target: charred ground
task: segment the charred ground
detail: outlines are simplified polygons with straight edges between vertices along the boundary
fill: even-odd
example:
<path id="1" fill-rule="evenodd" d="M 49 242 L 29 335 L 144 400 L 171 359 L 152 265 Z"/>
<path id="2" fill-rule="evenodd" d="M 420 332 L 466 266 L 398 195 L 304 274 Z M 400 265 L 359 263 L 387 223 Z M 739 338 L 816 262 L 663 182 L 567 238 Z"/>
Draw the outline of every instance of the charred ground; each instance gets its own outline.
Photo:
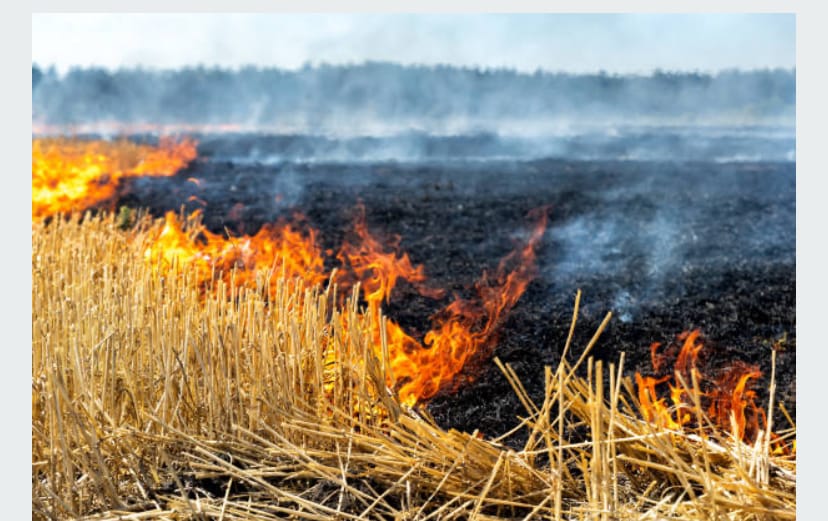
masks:
<path id="1" fill-rule="evenodd" d="M 764 378 L 755 386 L 762 404 L 766 403 L 772 345 L 777 345 L 777 397 L 796 418 L 795 201 L 795 162 L 719 162 L 512 160 L 317 163 L 305 162 L 262 163 L 216 159 L 209 143 L 200 147 L 198 161 L 172 178 L 137 178 L 124 187 L 118 205 L 147 208 L 158 216 L 169 210 L 204 210 L 204 224 L 213 231 L 254 234 L 263 224 L 301 212 L 307 224 L 318 230 L 322 247 L 336 252 L 351 229 L 357 203 L 364 203 L 369 230 L 379 237 L 401 236 L 400 247 L 416 263 L 423 264 L 433 286 L 447 289 L 447 296 L 439 301 L 423 297 L 404 281 L 396 287 L 386 313 L 416 337 L 429 330 L 430 316 L 451 300 L 451 294 L 472 295 L 475 281 L 514 248 L 531 223 L 526 214 L 536 207 L 549 206 L 549 225 L 538 253 L 538 275 L 501 327 L 495 355 L 513 366 L 533 397 L 540 399 L 543 391 L 543 366 L 557 363 L 565 341 L 577 289 L 582 289 L 582 305 L 574 345 L 575 353 L 584 346 L 608 311 L 615 314 L 593 353 L 599 358 L 616 363 L 621 352 L 626 352 L 626 373 L 651 374 L 649 345 L 655 341 L 668 344 L 682 331 L 700 327 L 706 342 L 700 360 L 703 374 L 714 376 L 736 360 L 759 364 Z M 490 361 L 468 371 L 466 384 L 454 395 L 437 397 L 426 406 L 440 425 L 497 436 L 514 426 L 523 409 L 500 371 Z M 782 415 L 776 413 L 775 424 L 788 426 Z M 337 266 L 333 254 L 328 265 Z"/>

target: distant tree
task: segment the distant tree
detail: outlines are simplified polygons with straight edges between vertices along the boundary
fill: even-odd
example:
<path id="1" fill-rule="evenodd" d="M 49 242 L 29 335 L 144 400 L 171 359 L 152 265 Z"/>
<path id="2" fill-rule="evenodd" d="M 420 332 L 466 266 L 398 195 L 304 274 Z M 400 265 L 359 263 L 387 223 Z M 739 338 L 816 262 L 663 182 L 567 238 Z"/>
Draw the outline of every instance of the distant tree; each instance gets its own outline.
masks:
<path id="1" fill-rule="evenodd" d="M 701 73 L 657 70 L 648 75 L 616 75 L 601 71 L 588 75 L 536 70 L 525 74 L 505 67 L 484 69 L 443 64 L 406 66 L 392 63 L 371 61 L 353 65 L 305 64 L 298 70 L 246 67 L 237 70 L 200 66 L 171 70 L 75 68 L 60 77 L 51 69 L 42 70 L 33 63 L 33 109 L 52 123 L 77 122 L 113 119 L 123 121 L 152 121 L 162 123 L 240 123 L 308 127 L 311 132 L 328 126 L 377 121 L 417 125 L 466 123 L 470 126 L 520 120 L 568 118 L 598 120 L 645 118 L 651 121 L 709 117 L 719 118 L 747 113 L 763 117 L 788 117 L 795 112 L 796 70 L 726 70 L 714 75 Z"/>
<path id="2" fill-rule="evenodd" d="M 32 64 L 32 90 L 34 90 L 40 82 L 43 76 L 43 72 L 40 69 L 36 64 Z"/>

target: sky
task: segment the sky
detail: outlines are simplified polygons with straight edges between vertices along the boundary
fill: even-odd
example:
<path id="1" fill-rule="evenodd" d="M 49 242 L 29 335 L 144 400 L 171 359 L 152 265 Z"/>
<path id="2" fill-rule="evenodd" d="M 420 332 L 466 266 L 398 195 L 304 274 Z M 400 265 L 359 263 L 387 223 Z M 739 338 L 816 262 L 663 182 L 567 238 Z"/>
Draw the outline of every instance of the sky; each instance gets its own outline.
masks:
<path id="1" fill-rule="evenodd" d="M 61 74 L 74 66 L 173 68 L 196 65 L 230 67 L 249 65 L 295 69 L 307 64 L 349 64 L 372 60 L 411 64 L 442 64 L 486 68 L 506 67 L 526 72 L 538 70 L 570 72 L 648 73 L 654 70 L 715 72 L 723 69 L 792 68 L 796 65 L 796 18 L 794 14 L 453 14 L 295 14 L 279 13 L 251 14 L 206 13 L 173 14 L 81 13 L 32 13 L 32 61 L 42 67 L 54 66 Z"/>

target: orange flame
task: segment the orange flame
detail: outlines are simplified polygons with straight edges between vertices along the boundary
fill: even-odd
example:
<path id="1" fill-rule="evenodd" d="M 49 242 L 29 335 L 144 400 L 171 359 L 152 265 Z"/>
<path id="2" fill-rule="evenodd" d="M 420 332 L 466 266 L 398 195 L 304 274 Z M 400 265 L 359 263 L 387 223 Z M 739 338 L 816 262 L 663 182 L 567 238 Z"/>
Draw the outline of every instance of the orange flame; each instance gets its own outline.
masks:
<path id="1" fill-rule="evenodd" d="M 661 344 L 662 343 L 657 342 L 652 343 L 650 348 L 652 365 L 655 372 L 659 372 L 665 360 L 664 354 L 658 354 L 657 351 Z"/>
<path id="2" fill-rule="evenodd" d="M 490 280 L 486 273 L 476 285 L 480 303 L 457 298 L 443 310 L 435 315 L 433 328 L 424 336 L 424 346 L 407 334 L 391 320 L 386 320 L 389 360 L 395 387 L 401 400 L 409 405 L 431 398 L 441 391 L 450 390 L 459 385 L 457 377 L 470 360 L 481 360 L 490 355 L 496 341 L 496 333 L 506 315 L 516 303 L 535 274 L 535 249 L 546 228 L 547 217 L 545 208 L 536 212 L 538 221 L 525 245 L 510 254 L 500 262 L 495 276 Z M 364 221 L 364 212 L 360 209 L 354 230 L 361 240 L 360 246 L 346 244 L 339 256 L 342 261 L 347 261 L 362 284 L 364 295 L 370 311 L 378 319 L 382 301 L 388 301 L 391 291 L 400 277 L 409 280 L 422 295 L 439 298 L 443 293 L 422 284 L 426 279 L 422 266 L 413 266 L 408 256 L 386 251 L 378 241 L 370 235 Z M 379 350 L 379 331 L 376 346 Z"/>
<path id="3" fill-rule="evenodd" d="M 199 282 L 205 285 L 213 282 L 216 273 L 220 273 L 227 283 L 233 275 L 236 284 L 251 287 L 256 287 L 256 273 L 265 270 L 291 278 L 299 277 L 310 284 L 319 284 L 326 280 L 321 252 L 316 243 L 315 231 L 311 230 L 305 235 L 286 222 L 265 225 L 253 236 L 246 236 L 226 238 L 208 231 L 199 221 L 201 211 L 197 210 L 188 218 L 188 225 L 181 224 L 173 211 L 165 215 L 165 226 L 145 252 L 145 260 L 156 264 L 189 266 L 196 271 Z M 302 216 L 296 216 L 297 222 Z"/>
<path id="4" fill-rule="evenodd" d="M 746 438 L 753 439 L 760 430 L 760 416 L 765 424 L 765 411 L 755 404 L 756 394 L 749 386 L 750 380 L 761 378 L 761 373 L 756 366 L 752 366 L 736 361 L 724 374 L 710 394 L 711 403 L 707 414 L 720 426 L 735 430 L 740 438 Z"/>
<path id="5" fill-rule="evenodd" d="M 696 400 L 706 408 L 706 413 L 714 425 L 741 440 L 751 442 L 756 439 L 759 432 L 767 426 L 765 411 L 756 404 L 756 392 L 749 386 L 762 375 L 757 366 L 735 361 L 716 381 L 706 381 L 696 365 L 703 346 L 700 337 L 700 330 L 696 330 L 680 333 L 677 337 L 683 344 L 676 358 L 672 380 L 670 375 L 657 378 L 635 374 L 641 413 L 645 420 L 668 429 L 681 430 L 696 420 L 694 404 Z M 667 355 L 657 352 L 661 344 L 653 343 L 650 348 L 653 368 L 657 373 L 665 361 Z M 788 453 L 790 449 L 777 435 L 771 434 L 774 453 Z M 659 396 L 657 387 L 667 383 L 672 405 L 668 405 L 667 399 Z M 698 388 L 695 392 L 694 381 Z"/>
<path id="6" fill-rule="evenodd" d="M 408 280 L 422 295 L 434 298 L 442 298 L 444 290 L 427 287 L 424 283 L 426 279 L 423 266 L 414 266 L 407 253 L 398 254 L 400 237 L 393 237 L 384 245 L 369 233 L 365 219 L 365 207 L 360 204 L 356 208 L 357 213 L 354 225 L 354 232 L 359 240 L 357 244 L 346 242 L 337 256 L 341 263 L 351 268 L 354 274 L 342 273 L 339 282 L 345 286 L 352 284 L 355 279 L 360 281 L 365 300 L 371 306 L 378 306 L 384 301 L 389 302 L 391 292 L 396 285 L 398 279 Z M 388 247 L 392 251 L 385 251 Z"/>
<path id="7" fill-rule="evenodd" d="M 163 137 L 157 146 L 135 144 L 125 140 L 114 142 L 56 138 L 52 139 L 34 139 L 32 145 L 32 210 L 34 219 L 56 214 L 83 210 L 112 199 L 122 178 L 140 176 L 171 176 L 184 167 L 196 157 L 196 143 L 188 138 L 178 142 Z"/>
<path id="8" fill-rule="evenodd" d="M 385 321 L 392 381 L 387 382 L 396 388 L 402 401 L 409 406 L 432 397 L 442 390 L 458 385 L 455 378 L 472 358 L 482 359 L 490 354 L 496 340 L 496 333 L 505 316 L 516 303 L 535 274 L 535 249 L 546 228 L 546 214 L 543 210 L 527 243 L 501 261 L 492 281 L 485 274 L 477 286 L 481 303 L 457 299 L 435 316 L 435 327 L 425 335 L 425 347 L 390 320 Z M 250 272 L 279 263 L 287 276 L 297 276 L 311 284 L 320 284 L 326 279 L 322 253 L 316 245 L 313 231 L 306 237 L 285 224 L 265 227 L 252 238 L 243 237 L 228 242 L 198 226 L 194 229 L 202 238 L 200 244 L 184 235 L 173 214 L 167 214 L 167 223 L 155 246 L 146 252 L 149 259 L 156 256 L 155 248 L 164 255 L 171 251 L 181 261 L 198 263 L 201 275 L 206 281 L 216 265 L 226 273 L 231 267 L 244 268 L 236 272 L 236 283 L 252 283 Z M 426 286 L 423 266 L 414 266 L 407 254 L 398 254 L 398 238 L 393 239 L 388 248 L 371 235 L 365 222 L 364 208 L 359 207 L 353 231 L 360 240 L 357 245 L 346 242 L 337 257 L 348 270 L 337 279 L 345 285 L 359 281 L 370 312 L 378 325 L 383 301 L 388 302 L 398 279 L 407 279 L 421 294 L 434 298 L 441 298 L 444 291 Z M 378 328 L 374 332 L 376 355 L 382 357 L 380 333 Z"/>
<path id="9" fill-rule="evenodd" d="M 701 382 L 702 376 L 697 367 L 698 358 L 703 345 L 699 340 L 700 330 L 682 332 L 676 338 L 683 343 L 676 360 L 672 383 L 670 375 L 659 378 L 642 376 L 637 372 L 635 376 L 642 415 L 647 421 L 672 430 L 680 430 L 694 419 L 692 412 L 693 397 L 688 395 L 688 388 L 693 389 L 693 382 Z M 666 362 L 666 354 L 657 352 L 661 345 L 657 342 L 650 345 L 651 363 L 657 373 Z M 668 383 L 672 405 L 668 405 L 666 398 L 658 396 L 657 386 Z"/>
<path id="10" fill-rule="evenodd" d="M 455 377 L 467 364 L 481 361 L 489 357 L 497 341 L 497 333 L 507 316 L 536 274 L 536 248 L 545 231 L 547 223 L 547 208 L 541 208 L 532 213 L 537 220 L 530 235 L 523 247 L 516 249 L 500 261 L 495 276 L 490 278 L 485 272 L 476 286 L 480 303 L 457 299 L 442 312 L 437 314 L 435 327 L 425 335 L 424 342 L 429 349 L 416 351 L 415 361 L 420 370 L 414 373 L 413 378 L 403 389 L 408 389 L 415 395 L 420 387 L 428 388 L 426 382 L 436 380 L 439 384 L 436 389 L 454 391 L 459 383 Z M 429 398 L 437 392 L 419 392 L 420 398 Z"/>
<path id="11" fill-rule="evenodd" d="M 652 377 L 642 377 L 639 373 L 635 373 L 635 377 L 638 390 L 638 396 L 643 417 L 647 421 L 668 429 L 677 430 L 681 428 L 681 424 L 675 421 L 665 398 L 658 398 L 656 386 L 664 383 L 669 380 L 669 376 L 657 379 Z"/>
<path id="12" fill-rule="evenodd" d="M 525 243 L 501 260 L 494 275 L 484 274 L 476 284 L 477 299 L 456 298 L 432 318 L 432 327 L 420 343 L 391 320 L 385 320 L 390 370 L 389 384 L 397 390 L 402 401 L 410 405 L 431 398 L 441 391 L 454 390 L 460 384 L 458 377 L 466 366 L 486 359 L 495 347 L 498 330 L 535 275 L 535 248 L 545 232 L 547 222 L 546 207 L 532 215 L 537 221 Z M 255 288 L 263 282 L 256 277 L 264 270 L 278 275 L 268 282 L 271 295 L 279 275 L 300 279 L 310 285 L 323 284 L 329 277 L 325 270 L 325 255 L 333 255 L 329 249 L 323 252 L 317 244 L 315 230 L 297 225 L 303 217 L 296 215 L 292 225 L 283 220 L 263 227 L 253 236 L 228 237 L 210 232 L 201 223 L 201 212 L 196 210 L 182 223 L 173 211 L 166 214 L 164 225 L 145 250 L 145 260 L 161 269 L 175 265 L 191 269 L 206 293 L 219 278 L 229 284 Z M 120 179 L 131 176 L 152 175 L 172 175 L 196 157 L 195 142 L 187 140 L 178 143 L 163 139 L 157 148 L 128 142 L 85 141 L 65 139 L 34 139 L 33 144 L 33 215 L 40 216 L 86 208 L 115 198 Z M 346 287 L 358 282 L 375 324 L 379 324 L 382 302 L 388 303 L 398 280 L 405 279 L 424 297 L 443 298 L 445 291 L 428 286 L 423 266 L 414 264 L 407 254 L 399 252 L 399 236 L 383 243 L 371 235 L 366 224 L 364 207 L 358 206 L 353 233 L 355 240 L 344 244 L 337 256 L 343 267 L 336 281 Z M 374 331 L 376 354 L 381 357 L 380 327 Z M 244 207 L 238 204 L 231 209 L 231 216 L 241 217 Z M 192 177 L 187 180 L 199 187 L 200 179 Z M 207 204 L 193 195 L 191 200 Z"/>

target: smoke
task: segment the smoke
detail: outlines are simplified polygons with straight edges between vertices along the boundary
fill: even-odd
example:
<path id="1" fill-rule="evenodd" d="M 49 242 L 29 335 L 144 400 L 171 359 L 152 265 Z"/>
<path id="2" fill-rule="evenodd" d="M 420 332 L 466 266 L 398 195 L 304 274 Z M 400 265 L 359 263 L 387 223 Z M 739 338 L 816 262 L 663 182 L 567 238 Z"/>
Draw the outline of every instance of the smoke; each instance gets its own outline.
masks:
<path id="1" fill-rule="evenodd" d="M 445 197 L 487 191 L 510 193 L 509 164 L 535 171 L 546 167 L 530 161 L 550 158 L 574 161 L 635 163 L 628 168 L 606 164 L 612 184 L 583 195 L 587 204 L 551 222 L 543 276 L 566 295 L 583 280 L 606 281 L 607 302 L 623 320 L 635 320 L 640 305 L 681 289 L 682 273 L 704 266 L 724 266 L 734 259 L 792 261 L 795 244 L 795 126 L 796 70 L 724 71 L 716 74 L 656 72 L 648 75 L 567 74 L 367 62 L 361 65 L 304 67 L 297 70 L 247 67 L 235 70 L 198 67 L 162 70 L 76 68 L 63 75 L 33 67 L 33 117 L 35 130 L 106 130 L 157 133 L 176 129 L 197 135 L 200 156 L 215 163 L 228 162 L 254 183 L 267 173 L 270 208 L 255 209 L 261 213 L 298 205 L 307 190 L 312 163 L 336 163 L 337 175 L 327 176 L 324 183 L 372 183 L 378 176 L 366 174 L 383 162 L 418 163 L 399 171 L 416 171 L 422 162 L 437 164 L 436 172 L 450 171 L 449 162 L 478 175 L 482 163 L 497 163 L 496 184 L 457 184 Z M 405 175 L 381 178 L 387 189 L 404 189 L 407 182 Z M 716 176 L 700 175 L 715 161 Z M 551 182 L 539 174 L 538 182 Z M 439 179 L 447 187 L 453 180 Z"/>
<path id="2" fill-rule="evenodd" d="M 715 166 L 717 176 L 709 176 L 710 163 L 653 162 L 641 164 L 631 171 L 611 164 L 605 165 L 614 180 L 614 186 L 585 194 L 587 203 L 569 216 L 550 225 L 543 274 L 555 293 L 568 295 L 573 290 L 591 284 L 590 295 L 603 299 L 602 304 L 611 308 L 623 322 L 634 321 L 642 305 L 681 297 L 684 291 L 683 281 L 690 272 L 721 273 L 746 267 L 795 262 L 795 169 L 785 163 L 749 165 L 732 164 Z"/>
<path id="3" fill-rule="evenodd" d="M 793 127 L 795 119 L 795 70 L 725 71 L 715 74 L 657 72 L 647 75 L 570 74 L 541 72 L 530 74 L 505 69 L 487 70 L 437 66 L 415 66 L 370 62 L 359 65 L 304 67 L 297 70 L 245 67 L 236 70 L 198 67 L 165 70 L 76 68 L 63 75 L 33 67 L 33 117 L 35 124 L 64 126 L 92 124 L 221 126 L 238 130 L 282 134 L 307 134 L 343 138 L 362 136 L 386 137 L 412 131 L 444 136 L 488 133 L 497 135 L 539 138 L 617 125 L 765 125 Z"/>
<path id="4" fill-rule="evenodd" d="M 289 208 L 297 207 L 302 196 L 305 190 L 305 183 L 301 174 L 292 168 L 288 167 L 278 172 L 274 179 L 272 188 L 274 196 L 274 199 L 278 206 Z"/>
<path id="5" fill-rule="evenodd" d="M 546 158 L 577 160 L 677 161 L 753 162 L 760 161 L 793 161 L 795 157 L 795 135 L 783 128 L 757 127 L 747 129 L 739 127 L 725 129 L 709 128 L 701 132 L 694 128 L 674 127 L 637 128 L 615 127 L 602 132 L 592 131 L 581 134 L 550 135 L 542 137 L 517 137 L 485 133 L 445 136 L 413 131 L 386 137 L 337 138 L 314 135 L 209 134 L 198 136 L 201 157 L 243 165 L 276 166 L 286 164 L 332 163 L 425 162 L 437 163 L 502 160 L 532 160 Z"/>

